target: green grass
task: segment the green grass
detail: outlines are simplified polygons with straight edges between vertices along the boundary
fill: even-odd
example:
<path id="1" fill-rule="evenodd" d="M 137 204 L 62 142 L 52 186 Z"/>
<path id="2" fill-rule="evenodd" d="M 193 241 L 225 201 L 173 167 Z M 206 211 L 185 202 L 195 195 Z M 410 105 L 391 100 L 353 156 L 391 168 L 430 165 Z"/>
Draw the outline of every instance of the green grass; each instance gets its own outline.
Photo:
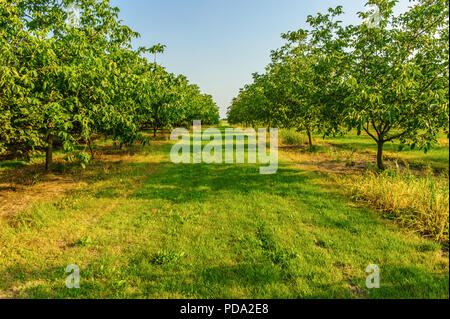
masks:
<path id="1" fill-rule="evenodd" d="M 131 161 L 104 166 L 93 173 L 87 187 L 61 199 L 44 202 L 0 223 L 0 297 L 41 298 L 449 298 L 448 254 L 442 253 L 440 245 L 410 232 L 383 218 L 370 208 L 354 206 L 339 189 L 330 187 L 324 174 L 299 169 L 288 160 L 281 162 L 277 175 L 259 175 L 259 165 L 193 164 L 172 164 L 169 160 L 170 144 L 149 146 Z M 76 263 L 81 269 L 81 289 L 66 289 L 65 284 L 65 267 Z M 366 289 L 366 266 L 377 263 L 381 270 L 381 289 Z"/>
<path id="2" fill-rule="evenodd" d="M 19 161 L 13 160 L 15 161 L 8 160 L 10 161 L 0 161 L 0 171 L 5 170 L 3 169 L 17 168 L 21 168 L 26 166 L 25 162 Z"/>
<path id="3" fill-rule="evenodd" d="M 408 146 L 402 145 L 397 141 L 386 143 L 384 149 L 385 160 L 403 161 L 416 168 L 421 169 L 429 167 L 442 171 L 448 171 L 449 159 L 449 140 L 446 134 L 442 133 L 438 137 L 438 143 L 433 145 L 431 150 L 427 152 L 420 149 L 412 149 Z M 363 133 L 358 136 L 354 130 L 343 136 L 328 137 L 324 139 L 322 135 L 314 134 L 314 151 L 317 153 L 327 153 L 334 152 L 335 157 L 344 157 L 350 153 L 361 154 L 369 154 L 375 157 L 377 150 L 377 145 L 371 138 Z M 298 132 L 293 129 L 281 129 L 279 133 L 280 137 L 280 142 L 286 145 L 292 145 L 307 144 L 307 135 L 303 132 Z M 330 150 L 330 146 L 334 147 L 334 150 Z"/>
<path id="4" fill-rule="evenodd" d="M 434 168 L 448 170 L 449 160 L 449 152 L 448 139 L 445 134 L 439 134 L 439 143 L 433 146 L 431 150 L 426 153 L 422 150 L 418 149 L 411 150 L 411 148 L 407 146 L 403 146 L 397 141 L 386 143 L 384 147 L 385 155 L 389 158 L 406 161 L 412 165 L 420 168 L 424 168 L 428 165 Z M 329 143 L 333 145 L 344 149 L 353 150 L 360 152 L 368 152 L 376 155 L 377 145 L 371 138 L 366 135 L 362 134 L 359 137 L 355 132 L 351 132 L 350 134 L 343 136 L 328 138 L 325 140 Z"/>
<path id="5" fill-rule="evenodd" d="M 280 141 L 282 144 L 291 145 L 305 144 L 308 140 L 306 136 L 298 132 L 294 129 L 281 129 L 279 132 Z"/>

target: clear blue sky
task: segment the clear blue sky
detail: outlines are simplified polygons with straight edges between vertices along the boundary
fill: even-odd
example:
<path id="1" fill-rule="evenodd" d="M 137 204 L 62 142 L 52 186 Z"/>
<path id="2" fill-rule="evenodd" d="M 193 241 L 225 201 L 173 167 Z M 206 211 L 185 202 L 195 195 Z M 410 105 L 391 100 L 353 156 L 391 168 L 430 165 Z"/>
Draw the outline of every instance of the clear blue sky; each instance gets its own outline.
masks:
<path id="1" fill-rule="evenodd" d="M 157 61 L 173 73 L 186 75 L 192 83 L 198 84 L 204 93 L 211 94 L 220 108 L 223 118 L 233 97 L 237 95 L 240 88 L 251 81 L 251 73 L 262 72 L 270 60 L 270 51 L 284 45 L 279 34 L 306 26 L 305 21 L 308 15 L 326 11 L 330 7 L 342 5 L 346 14 L 344 21 L 350 23 L 358 23 L 358 18 L 355 13 L 364 9 L 365 0 L 347 0 L 343 1 L 331 0 L 185 0 L 111 0 L 112 4 L 121 9 L 120 18 L 135 31 L 140 32 L 141 38 L 134 41 L 134 46 L 151 46 L 158 43 L 167 45 L 166 51 Z M 399 8 L 406 8 L 409 0 L 401 0 Z"/>

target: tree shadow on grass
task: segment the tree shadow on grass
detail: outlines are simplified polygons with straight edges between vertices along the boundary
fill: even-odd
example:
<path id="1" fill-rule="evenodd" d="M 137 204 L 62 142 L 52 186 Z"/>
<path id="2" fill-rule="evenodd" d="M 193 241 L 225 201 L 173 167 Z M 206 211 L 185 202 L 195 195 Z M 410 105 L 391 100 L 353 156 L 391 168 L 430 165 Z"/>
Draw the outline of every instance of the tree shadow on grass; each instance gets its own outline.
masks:
<path id="1" fill-rule="evenodd" d="M 134 145 L 123 149 L 119 149 L 111 146 L 104 146 L 97 148 L 97 158 L 84 169 L 77 162 L 66 162 L 60 157 L 54 159 L 52 173 L 45 173 L 42 161 L 28 164 L 12 165 L 10 169 L 0 170 L 0 218 L 13 218 L 19 213 L 37 202 L 55 200 L 55 198 L 72 195 L 74 191 L 90 194 L 102 196 L 119 197 L 126 187 L 128 189 L 135 188 L 136 180 L 145 180 L 155 169 L 159 164 L 155 162 L 149 162 L 145 156 L 150 152 L 168 151 L 170 145 L 157 145 L 146 148 Z M 92 189 L 91 185 L 95 185 L 97 182 L 101 182 L 100 191 Z M 116 183 L 116 187 L 108 185 Z M 135 155 L 141 156 L 136 160 Z M 83 188 L 77 187 L 85 184 Z"/>
<path id="2" fill-rule="evenodd" d="M 327 189 L 325 194 L 323 189 L 315 184 L 320 180 L 320 176 L 296 169 L 292 169 L 288 164 L 281 163 L 277 173 L 272 175 L 260 175 L 258 165 L 178 164 L 166 163 L 163 168 L 151 175 L 143 186 L 128 197 L 131 198 L 149 200 L 160 199 L 175 204 L 204 203 L 219 201 L 223 198 L 240 198 L 248 196 L 250 201 L 255 200 L 260 196 L 272 196 L 279 199 L 285 199 L 289 201 L 301 202 L 311 211 L 317 211 L 319 223 L 325 226 L 346 229 L 355 234 L 360 233 L 362 228 L 354 226 L 356 216 L 346 219 L 320 213 L 324 210 L 332 210 L 334 201 L 342 202 L 344 207 L 346 200 L 338 189 Z M 365 227 L 380 225 L 380 221 L 375 218 L 361 218 L 366 212 L 359 211 L 358 218 L 362 220 Z"/>
<path id="3" fill-rule="evenodd" d="M 283 280 L 282 275 L 279 271 L 268 264 L 258 263 L 242 263 L 237 265 L 223 265 L 185 271 L 173 272 L 167 271 L 163 273 L 146 272 L 139 272 L 139 278 L 142 282 L 141 290 L 143 294 L 151 298 L 158 298 L 158 296 L 166 295 L 181 296 L 184 298 L 220 298 L 218 299 L 227 298 L 262 297 L 267 296 L 268 286 L 275 286 L 281 284 Z"/>
<path id="4" fill-rule="evenodd" d="M 382 277 L 379 289 L 368 289 L 365 285 L 366 277 L 349 279 L 345 278 L 328 283 L 323 283 L 312 280 L 301 274 L 287 278 L 284 273 L 279 267 L 275 267 L 269 263 L 242 263 L 235 265 L 221 265 L 185 271 L 172 272 L 168 269 L 163 272 L 138 272 L 142 285 L 141 292 L 152 299 L 162 295 L 167 296 L 173 295 L 178 297 L 200 299 L 216 298 L 221 299 L 246 298 L 293 299 L 345 299 L 352 298 L 356 299 L 377 298 L 445 298 L 441 292 L 448 290 L 448 277 L 441 276 L 437 281 L 437 277 L 423 268 L 415 267 L 386 266 L 383 270 L 385 274 L 393 271 L 397 273 L 391 277 L 386 275 Z M 330 268 L 330 273 L 336 270 Z"/>
<path id="5" fill-rule="evenodd" d="M 262 192 L 273 195 L 286 196 L 300 196 L 312 193 L 298 186 L 301 184 L 311 183 L 312 176 L 305 174 L 301 171 L 289 168 L 288 165 L 281 164 L 276 174 L 270 175 L 260 175 L 258 166 L 252 165 L 185 164 L 180 164 L 176 165 L 172 164 L 165 167 L 150 177 L 144 185 L 130 197 L 144 199 L 159 199 L 168 200 L 175 203 L 180 203 L 194 201 L 199 201 L 204 202 L 222 192 L 225 192 L 231 195 L 235 194 L 244 195 L 254 192 Z"/>
<path id="6" fill-rule="evenodd" d="M 309 299 L 340 298 L 449 298 L 441 293 L 448 290 L 448 276 L 433 274 L 423 267 L 392 264 L 381 267 L 380 289 L 366 289 L 365 278 L 342 279 L 328 284 L 316 282 L 300 274 L 287 279 L 281 268 L 262 262 L 246 262 L 233 265 L 226 264 L 209 267 L 198 267 L 191 270 L 181 270 L 175 265 L 163 265 L 156 268 L 143 268 L 139 265 L 131 264 L 125 269 L 116 269 L 117 272 L 110 273 L 104 270 L 105 266 L 95 262 L 81 269 L 81 289 L 68 289 L 65 284 L 67 275 L 64 267 L 50 267 L 38 270 L 20 264 L 7 268 L 5 272 L 7 280 L 0 284 L 0 298 L 28 298 L 32 299 L 61 298 L 166 298 L 172 296 L 198 299 L 217 298 L 285 298 L 289 299 L 304 298 Z"/>

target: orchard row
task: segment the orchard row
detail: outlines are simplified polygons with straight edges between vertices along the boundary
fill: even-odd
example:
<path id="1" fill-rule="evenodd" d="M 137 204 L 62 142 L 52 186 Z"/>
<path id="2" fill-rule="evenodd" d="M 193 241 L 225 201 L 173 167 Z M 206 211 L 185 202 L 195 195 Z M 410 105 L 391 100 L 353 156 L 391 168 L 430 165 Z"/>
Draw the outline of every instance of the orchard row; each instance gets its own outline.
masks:
<path id="1" fill-rule="evenodd" d="M 68 160 L 78 159 L 84 165 L 92 159 L 92 137 L 99 135 L 111 138 L 122 146 L 138 141 L 144 143 L 149 139 L 141 132 L 151 129 L 155 135 L 158 130 L 175 126 L 186 126 L 194 120 L 200 120 L 205 124 L 216 124 L 219 119 L 218 109 L 211 96 L 202 94 L 197 86 L 189 83 L 186 77 L 169 73 L 155 61 L 149 62 L 145 56 L 150 53 L 156 55 L 164 51 L 164 46 L 159 45 L 149 48 L 132 49 L 131 41 L 140 35 L 122 24 L 118 17 L 119 9 L 111 6 L 107 0 L 79 0 L 74 2 L 63 0 L 0 0 L 0 154 L 26 158 L 42 152 L 46 152 L 46 168 L 50 169 L 53 147 L 58 144 L 65 151 Z M 79 20 L 76 26 L 68 22 L 70 15 L 66 9 L 75 5 L 79 10 Z"/>
<path id="2" fill-rule="evenodd" d="M 229 121 L 249 126 L 264 125 L 293 128 L 306 131 L 312 144 L 311 133 L 319 132 L 326 136 L 346 133 L 351 130 L 357 130 L 358 134 L 365 133 L 378 144 L 377 166 L 383 170 L 383 147 L 385 143 L 397 140 L 412 147 L 422 147 L 426 152 L 436 141 L 436 136 L 442 129 L 448 132 L 449 118 L 449 32 L 448 27 L 449 17 L 448 0 L 414 0 L 407 11 L 400 14 L 393 13 L 397 1 L 372 0 L 368 3 L 373 9 L 359 13 L 359 18 L 364 22 L 359 25 L 345 25 L 339 20 L 343 12 L 342 6 L 330 10 L 326 13 L 308 17 L 309 28 L 283 34 L 286 44 L 280 49 L 272 52 L 272 62 L 268 65 L 264 74 L 253 74 L 254 82 L 242 89 L 228 111 Z"/>

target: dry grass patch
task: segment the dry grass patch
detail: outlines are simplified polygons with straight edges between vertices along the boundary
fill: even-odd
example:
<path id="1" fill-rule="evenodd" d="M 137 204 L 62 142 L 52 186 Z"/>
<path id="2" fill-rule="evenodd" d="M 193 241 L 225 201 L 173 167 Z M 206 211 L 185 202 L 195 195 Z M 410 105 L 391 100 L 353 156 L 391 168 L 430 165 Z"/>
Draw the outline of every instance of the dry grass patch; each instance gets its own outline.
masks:
<path id="1" fill-rule="evenodd" d="M 389 217 L 392 217 L 402 224 L 426 236 L 448 245 L 449 235 L 449 187 L 448 176 L 436 176 L 430 171 L 426 174 L 419 175 L 407 170 L 391 169 L 381 173 L 377 172 L 368 171 L 361 175 L 353 176 L 342 179 L 349 186 L 355 199 L 367 201 L 372 206 L 387 213 Z"/>

